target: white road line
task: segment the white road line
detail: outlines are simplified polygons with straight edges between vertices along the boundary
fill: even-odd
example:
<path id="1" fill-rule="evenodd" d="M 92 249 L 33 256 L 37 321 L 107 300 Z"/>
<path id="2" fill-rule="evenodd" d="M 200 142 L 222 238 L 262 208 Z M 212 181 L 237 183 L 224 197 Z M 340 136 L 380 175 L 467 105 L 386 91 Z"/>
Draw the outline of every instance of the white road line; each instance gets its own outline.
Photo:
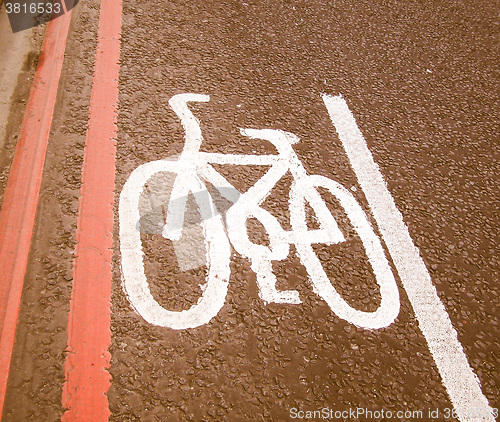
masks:
<path id="1" fill-rule="evenodd" d="M 425 265 L 409 234 L 408 229 L 389 192 L 379 169 L 372 156 L 351 112 L 342 96 L 331 96 L 324 94 L 323 100 L 375 218 L 394 262 L 419 322 L 420 328 L 426 339 L 454 407 L 459 413 L 461 421 L 480 420 L 494 422 L 493 411 L 481 390 L 479 380 L 472 370 L 447 313 L 438 296 Z M 471 409 L 479 409 L 480 417 L 469 418 L 465 413 Z"/>

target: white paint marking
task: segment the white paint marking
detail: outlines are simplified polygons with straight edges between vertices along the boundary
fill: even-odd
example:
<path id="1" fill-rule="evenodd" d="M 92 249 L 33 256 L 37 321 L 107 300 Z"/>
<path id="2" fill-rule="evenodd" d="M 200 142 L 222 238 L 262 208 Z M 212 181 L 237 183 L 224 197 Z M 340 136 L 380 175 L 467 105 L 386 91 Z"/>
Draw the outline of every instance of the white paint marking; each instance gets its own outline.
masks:
<path id="1" fill-rule="evenodd" d="M 292 227 L 297 228 L 299 232 L 307 231 L 307 225 L 305 221 L 305 200 L 308 199 L 314 210 L 318 214 L 310 199 L 313 192 L 317 194 L 314 188 L 321 187 L 328 189 L 332 195 L 336 197 L 345 211 L 353 227 L 360 237 L 380 290 L 381 302 L 377 310 L 372 312 L 366 312 L 358 310 L 349 305 L 335 289 L 330 281 L 310 243 L 301 241 L 297 238 L 296 247 L 302 263 L 306 267 L 315 291 L 325 300 L 333 311 L 341 318 L 360 327 L 372 329 L 378 329 L 388 326 L 395 320 L 399 313 L 400 305 L 398 288 L 379 239 L 373 230 L 364 212 L 351 193 L 339 183 L 322 176 L 311 176 L 293 185 L 290 201 Z M 304 193 L 300 193 L 301 184 L 305 184 Z M 300 214 L 294 212 L 300 208 Z"/>
<path id="2" fill-rule="evenodd" d="M 349 108 L 341 96 L 331 96 L 324 94 L 323 99 L 333 123 L 373 213 L 419 322 L 419 326 L 426 339 L 454 407 L 460 412 L 465 412 L 469 409 L 487 409 L 490 415 L 477 418 L 460 417 L 460 421 L 480 420 L 490 422 L 494 422 L 493 411 L 481 390 L 479 380 L 472 370 L 447 313 L 439 298 L 423 261 L 410 236 L 401 214 L 397 209 L 393 199 L 387 188 L 381 173 L 373 158 Z"/>
<path id="3" fill-rule="evenodd" d="M 217 314 L 224 304 L 228 286 L 230 254 L 230 245 L 224 230 L 221 216 L 215 212 L 215 207 L 209 195 L 194 195 L 202 217 L 202 225 L 205 241 L 206 259 L 208 270 L 207 283 L 202 287 L 203 293 L 198 302 L 189 309 L 178 312 L 168 310 L 161 306 L 151 294 L 145 272 L 140 227 L 136 226 L 140 219 L 140 198 L 146 184 L 153 175 L 163 172 L 174 173 L 183 177 L 176 177 L 170 198 L 170 204 L 167 215 L 167 221 L 174 229 L 169 231 L 166 226 L 163 231 L 164 235 L 171 235 L 174 240 L 181 236 L 180 221 L 184 222 L 184 207 L 189 193 L 193 193 L 206 191 L 206 187 L 196 173 L 196 166 L 189 158 L 196 152 L 202 141 L 201 131 L 197 120 L 188 109 L 187 101 L 209 101 L 209 96 L 192 94 L 182 94 L 174 97 L 168 102 L 179 116 L 186 133 L 186 145 L 178 161 L 161 160 L 150 162 L 140 166 L 132 173 L 124 186 L 120 196 L 119 209 L 120 231 L 120 249 L 122 257 L 122 270 L 124 289 L 136 311 L 151 324 L 178 329 L 194 328 L 207 323 Z"/>
<path id="4" fill-rule="evenodd" d="M 176 161 L 162 160 L 144 164 L 133 172 L 123 188 L 119 204 L 122 268 L 125 289 L 133 306 L 148 322 L 177 329 L 192 328 L 206 323 L 218 313 L 225 300 L 229 275 L 230 246 L 221 218 L 201 176 L 218 189 L 220 194 L 228 199 L 238 199 L 226 214 L 228 236 L 236 250 L 251 261 L 252 270 L 256 273 L 260 297 L 267 302 L 301 304 L 298 291 L 294 290 L 280 291 L 276 289 L 276 278 L 272 270 L 272 261 L 287 259 L 291 243 L 296 244 L 301 261 L 306 268 L 315 292 L 325 300 L 335 314 L 349 322 L 364 328 L 376 329 L 390 325 L 399 314 L 399 295 L 397 286 L 379 240 L 361 208 L 349 191 L 336 182 L 321 176 L 309 176 L 292 147 L 300 138 L 288 132 L 268 129 L 241 129 L 243 136 L 267 140 L 277 148 L 278 155 L 266 156 L 200 153 L 199 149 L 203 140 L 199 123 L 186 105 L 191 101 L 208 101 L 208 95 L 182 94 L 173 97 L 169 103 L 180 119 L 186 133 L 184 150 Z M 159 305 L 150 292 L 144 269 L 142 242 L 137 222 L 141 221 L 140 198 L 146 185 L 153 175 L 162 172 L 174 173 L 175 178 L 168 202 L 166 221 L 162 231 L 164 237 L 177 243 L 184 232 L 187 197 L 192 194 L 200 212 L 206 251 L 206 262 L 209 270 L 207 284 L 200 302 L 187 311 L 171 312 Z M 375 312 L 359 311 L 348 305 L 332 285 L 312 247 L 314 243 L 336 244 L 345 240 L 334 218 L 318 192 L 317 187 L 325 187 L 337 198 L 360 237 L 380 289 L 381 303 Z M 285 231 L 274 216 L 261 206 L 275 185 L 289 170 L 294 178 L 289 201 L 292 231 Z M 211 162 L 238 165 L 267 165 L 271 168 L 242 196 L 211 166 Z M 269 236 L 270 246 L 252 243 L 246 225 L 248 218 L 255 218 L 263 225 Z M 312 207 L 320 226 L 319 230 L 309 230 L 306 223 L 305 208 L 306 202 Z"/>
<path id="5" fill-rule="evenodd" d="M 202 221 L 203 230 L 207 254 L 208 278 L 203 293 L 197 304 L 186 310 L 178 312 L 167 310 L 158 303 L 151 294 L 144 267 L 141 234 L 137 224 L 140 219 L 139 199 L 146 183 L 155 173 L 166 172 L 178 174 L 183 174 L 184 166 L 182 162 L 175 162 L 164 160 L 160 160 L 147 163 L 137 168 L 131 175 L 124 186 L 120 198 L 119 208 L 120 230 L 120 249 L 122 257 L 122 272 L 125 291 L 136 311 L 147 321 L 152 324 L 177 329 L 194 328 L 209 322 L 219 311 L 223 306 L 227 292 L 229 275 L 230 248 L 220 214 Z M 196 191 L 203 188 L 192 180 L 192 188 Z"/>
<path id="6" fill-rule="evenodd" d="M 378 238 L 373 231 L 363 211 L 350 192 L 338 183 L 322 176 L 309 176 L 292 147 L 300 139 L 293 134 L 277 130 L 265 130 L 245 129 L 241 133 L 252 138 L 268 140 L 276 147 L 279 153 L 280 163 L 273 166 L 230 210 L 227 215 L 228 231 L 232 243 L 238 252 L 252 261 L 252 268 L 256 273 L 262 299 L 269 302 L 286 303 L 301 303 L 297 291 L 280 292 L 275 289 L 276 278 L 272 272 L 271 260 L 281 260 L 287 258 L 290 242 L 295 244 L 301 261 L 307 271 L 315 292 L 325 300 L 333 312 L 341 318 L 351 323 L 364 328 L 375 329 L 386 327 L 394 321 L 399 312 L 399 294 L 395 280 Z M 332 285 L 311 245 L 320 243 L 333 244 L 343 242 L 345 239 L 331 213 L 316 189 L 318 187 L 325 187 L 339 200 L 347 215 L 361 239 L 377 282 L 380 286 L 381 302 L 377 310 L 373 312 L 364 312 L 353 308 L 345 301 Z M 272 188 L 288 170 L 292 173 L 294 180 L 290 194 L 289 208 L 292 231 L 286 233 L 279 224 L 276 218 L 260 207 Z M 270 247 L 254 244 L 249 240 L 244 221 L 251 217 L 255 217 L 263 224 L 270 237 Z M 306 200 L 312 208 L 320 225 L 320 230 L 309 230 L 306 223 L 305 208 Z"/>

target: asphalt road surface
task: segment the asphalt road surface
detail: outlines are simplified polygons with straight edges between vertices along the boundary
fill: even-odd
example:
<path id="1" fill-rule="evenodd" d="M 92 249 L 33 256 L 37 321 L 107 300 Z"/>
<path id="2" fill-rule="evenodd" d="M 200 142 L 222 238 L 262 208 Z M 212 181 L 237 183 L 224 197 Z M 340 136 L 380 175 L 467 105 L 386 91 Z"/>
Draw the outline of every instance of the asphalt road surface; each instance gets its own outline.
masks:
<path id="1" fill-rule="evenodd" d="M 79 310 L 73 263 L 77 240 L 101 229 L 99 217 L 87 227 L 78 216 L 86 195 L 81 182 L 90 115 L 94 103 L 104 104 L 102 116 L 112 109 L 113 79 L 100 79 L 104 90 L 92 92 L 100 10 L 98 0 L 81 0 L 73 11 L 44 169 L 39 204 L 25 279 L 2 417 L 8 421 L 108 420 L 115 421 L 183 421 L 396 420 L 413 421 L 494 420 L 489 411 L 499 408 L 499 188 L 499 30 L 498 3 L 483 1 L 236 1 L 122 1 L 115 162 L 105 148 L 101 164 L 87 165 L 89 190 L 114 176 L 114 201 L 102 205 L 114 214 L 107 234 L 113 247 L 110 257 L 110 321 L 94 317 L 100 334 L 93 335 L 80 319 L 102 314 L 99 287 L 95 289 L 96 300 L 84 311 Z M 81 346 L 85 356 L 101 333 L 109 333 L 109 355 L 100 352 L 106 364 L 99 369 L 100 379 L 79 377 L 65 358 Z M 211 178 L 193 171 L 197 148 L 215 161 Z M 285 169 L 269 188 L 259 185 L 279 161 Z M 336 223 L 320 238 L 309 240 L 307 232 L 331 223 L 330 214 Z M 94 387 L 101 400 L 86 402 L 77 395 Z M 113 142 L 97 122 L 96 137 L 108 148 Z M 121 19 L 111 13 L 102 24 L 112 32 Z M 111 36 L 100 44 L 103 58 L 118 39 Z M 138 177 L 135 168 L 151 169 L 155 160 L 167 160 Z M 93 270 L 107 272 L 98 253 Z M 255 157 L 238 164 L 236 154 Z M 104 415 L 92 419 L 79 408 Z M 315 188 L 306 175 L 319 175 Z M 175 221 L 185 230 L 177 239 Z"/>

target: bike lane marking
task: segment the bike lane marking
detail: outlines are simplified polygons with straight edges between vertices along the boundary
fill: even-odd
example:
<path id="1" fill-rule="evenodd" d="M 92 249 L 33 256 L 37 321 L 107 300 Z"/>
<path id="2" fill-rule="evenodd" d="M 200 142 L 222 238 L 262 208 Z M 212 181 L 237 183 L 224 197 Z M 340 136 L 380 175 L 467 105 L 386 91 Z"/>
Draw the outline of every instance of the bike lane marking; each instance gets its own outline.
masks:
<path id="1" fill-rule="evenodd" d="M 344 99 L 340 96 L 335 97 L 323 95 L 324 102 L 349 159 L 390 252 L 409 298 L 449 396 L 458 413 L 477 409 L 490 414 L 480 420 L 493 421 L 493 412 L 481 390 L 479 382 L 472 370 L 447 313 L 436 292 L 427 269 L 385 184 L 384 180 Z M 144 272 L 143 255 L 137 224 L 140 220 L 139 205 L 139 195 L 142 187 L 155 172 L 172 171 L 178 174 L 187 167 L 178 161 L 158 160 L 141 166 L 133 172 L 123 189 L 120 204 L 120 233 L 122 249 L 122 267 L 124 271 L 125 288 L 135 309 L 150 323 L 177 329 L 191 328 L 208 322 L 222 306 L 227 289 L 225 285 L 215 301 L 212 295 L 204 294 L 202 300 L 188 311 L 170 312 L 161 307 L 151 296 Z M 185 109 L 183 113 L 177 113 L 186 132 L 186 148 L 190 162 L 196 162 L 196 155 L 202 139 L 197 120 Z M 261 179 L 230 209 L 249 208 L 253 205 L 244 199 L 251 193 L 262 199 L 266 197 L 267 187 Z M 248 256 L 253 245 L 249 242 L 238 248 L 238 239 L 245 237 L 245 232 L 240 229 L 245 224 L 239 224 L 228 233 L 237 233 L 237 240 L 234 236 L 230 239 L 240 254 Z M 241 132 L 251 137 L 270 140 L 270 134 L 277 135 L 281 132 L 268 130 L 260 131 L 255 130 Z M 190 185 L 197 190 L 204 189 L 196 183 L 185 182 L 178 193 L 185 198 Z M 181 322 L 189 312 L 194 312 L 197 307 L 205 318 L 189 319 L 187 324 Z M 238 163 L 237 155 L 227 154 L 223 163 L 232 164 Z M 224 186 L 228 183 L 219 174 L 219 179 L 209 180 L 216 186 Z M 272 277 L 272 270 L 267 271 L 251 266 L 257 275 L 266 272 L 266 277 Z M 285 251 L 279 256 L 267 256 L 266 261 L 283 258 L 289 252 Z M 273 240 L 273 226 L 262 223 Z M 287 159 L 285 153 L 286 168 L 294 168 L 293 160 Z M 207 259 L 207 263 L 216 264 L 223 257 L 215 255 L 215 260 Z M 339 314 L 330 300 L 317 291 L 328 302 L 334 313 Z M 279 171 L 271 178 L 278 180 L 284 172 Z M 397 317 L 397 312 L 388 318 L 389 324 Z M 460 420 L 466 421 L 468 414 L 461 413 Z M 368 239 L 364 244 L 367 251 L 367 245 L 375 242 Z M 176 212 L 177 217 L 182 221 L 182 213 Z M 325 279 L 323 285 L 330 286 L 329 280 Z M 204 153 L 208 163 L 210 154 Z M 187 101 L 197 101 L 195 96 Z M 316 177 L 320 185 L 320 176 L 306 176 Z M 261 299 L 263 288 L 259 285 Z M 211 314 L 204 312 L 209 307 Z M 317 269 L 322 268 L 318 260 Z M 354 322 L 349 318 L 342 317 L 350 322 Z"/>
<path id="2" fill-rule="evenodd" d="M 479 380 L 470 366 L 448 314 L 438 296 L 424 262 L 411 238 L 407 227 L 400 212 L 399 212 L 361 132 L 344 99 L 340 96 L 333 97 L 325 94 L 323 99 L 331 119 L 353 168 L 396 267 L 418 320 L 420 328 L 424 336 L 441 375 L 445 387 L 456 410 L 464 412 L 470 409 L 478 409 L 489 410 L 491 417 L 484 416 L 480 420 L 494 422 L 493 411 L 481 390 Z M 462 421 L 468 420 L 465 414 L 458 418 Z"/>
<path id="3" fill-rule="evenodd" d="M 179 94 L 169 99 L 169 104 L 178 116 L 185 131 L 185 146 L 178 160 L 159 160 L 143 164 L 132 173 L 123 188 L 119 201 L 120 243 L 124 289 L 134 309 L 151 324 L 178 329 L 194 328 L 207 323 L 217 314 L 224 304 L 228 288 L 230 251 L 228 238 L 239 254 L 248 258 L 257 277 L 259 296 L 266 303 L 301 304 L 298 290 L 277 291 L 276 287 L 277 280 L 272 270 L 272 261 L 284 260 L 289 254 L 291 244 L 295 244 L 300 258 L 310 275 L 313 288 L 328 304 L 334 313 L 343 319 L 360 327 L 376 329 L 390 325 L 399 313 L 399 295 L 396 283 L 378 238 L 372 230 L 364 213 L 350 192 L 335 181 L 319 176 L 308 175 L 291 146 L 300 140 L 291 133 L 269 129 L 240 129 L 241 134 L 250 138 L 267 140 L 279 151 L 267 173 L 246 192 L 238 197 L 226 214 L 227 237 L 220 217 L 205 185 L 197 174 L 218 188 L 220 195 L 224 196 L 238 191 L 210 165 L 210 153 L 200 154 L 199 150 L 203 140 L 199 123 L 186 104 L 190 102 L 208 102 L 209 96 L 194 94 Z M 170 311 L 161 306 L 152 296 L 145 273 L 144 254 L 140 232 L 144 229 L 141 225 L 140 196 L 143 188 L 151 177 L 160 172 L 172 172 L 176 175 L 166 213 L 166 221 L 162 232 L 162 236 L 176 242 L 181 239 L 188 194 L 192 193 L 198 202 L 207 249 L 205 259 L 195 261 L 207 263 L 209 272 L 201 299 L 188 310 Z M 346 241 L 336 222 L 316 190 L 318 186 L 326 188 L 339 200 L 363 243 L 369 261 L 381 290 L 381 304 L 375 312 L 359 311 L 347 304 L 331 283 L 311 247 L 313 243 L 337 243 Z M 294 185 L 290 193 L 291 231 L 284 231 L 274 216 L 260 207 L 275 185 L 289 170 L 294 178 Z M 246 221 L 252 217 L 260 221 L 270 238 L 270 247 L 254 244 L 247 236 Z M 320 225 L 320 229 L 312 232 L 306 226 L 305 207 L 306 200 L 313 209 Z M 237 164 L 243 156 L 225 154 L 225 164 Z M 256 163 L 263 161 L 260 156 L 253 156 Z M 184 248 L 191 249 L 189 241 Z M 220 163 L 220 154 L 215 156 Z"/>
<path id="4" fill-rule="evenodd" d="M 2 271 L 0 282 L 0 412 L 2 411 L 6 392 L 23 287 L 37 207 L 46 153 L 64 55 L 71 17 L 71 10 L 48 23 L 35 76 L 26 108 L 0 212 L 0 267 Z"/>
<path id="5" fill-rule="evenodd" d="M 68 409 L 62 416 L 63 421 L 87 420 L 98 421 L 108 421 L 110 414 L 107 395 L 111 377 L 108 371 L 110 364 L 109 346 L 111 341 L 110 322 L 110 304 L 112 273 L 111 261 L 113 250 L 113 213 L 116 145 L 120 43 L 122 7 L 122 0 L 101 2 L 98 37 L 83 166 L 76 236 L 76 254 L 73 270 L 73 285 L 68 318 L 68 353 L 65 363 L 65 380 L 62 396 L 63 407 Z"/>

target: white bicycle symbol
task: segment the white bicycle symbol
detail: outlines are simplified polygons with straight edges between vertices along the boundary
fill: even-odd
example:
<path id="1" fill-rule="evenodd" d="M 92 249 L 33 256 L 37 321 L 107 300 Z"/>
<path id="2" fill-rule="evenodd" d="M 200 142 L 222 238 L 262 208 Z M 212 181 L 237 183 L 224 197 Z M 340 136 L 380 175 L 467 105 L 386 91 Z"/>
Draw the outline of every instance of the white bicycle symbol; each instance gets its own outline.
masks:
<path id="1" fill-rule="evenodd" d="M 149 323 L 174 329 L 194 328 L 207 323 L 219 312 L 225 302 L 230 274 L 231 243 L 237 252 L 250 260 L 252 270 L 256 273 L 260 298 L 267 302 L 301 304 L 298 291 L 292 290 L 282 291 L 276 290 L 276 278 L 272 270 L 272 261 L 287 259 L 291 243 L 295 245 L 299 258 L 306 269 L 315 293 L 321 296 L 337 316 L 360 327 L 376 329 L 390 325 L 398 315 L 400 305 L 398 288 L 383 249 L 364 212 L 352 194 L 344 187 L 331 179 L 317 175 L 308 175 L 292 147 L 299 139 L 293 134 L 279 130 L 261 129 L 240 129 L 243 136 L 270 141 L 278 151 L 278 155 L 244 155 L 199 152 L 203 140 L 199 123 L 187 106 L 187 102 L 209 102 L 209 95 L 181 94 L 171 98 L 168 103 L 180 119 L 186 133 L 184 149 L 177 160 L 159 160 L 145 163 L 133 171 L 123 188 L 119 202 L 120 244 L 122 273 L 124 288 L 134 309 Z M 175 173 L 175 179 L 170 196 L 162 235 L 169 240 L 179 239 L 183 230 L 186 202 L 189 194 L 193 194 L 201 216 L 207 254 L 206 259 L 208 270 L 207 281 L 198 303 L 184 311 L 170 311 L 161 306 L 152 296 L 145 273 L 141 236 L 138 226 L 141 217 L 139 207 L 140 195 L 148 181 L 157 173 Z M 360 311 L 349 305 L 334 288 L 313 249 L 312 244 L 333 244 L 346 241 L 337 223 L 317 190 L 319 187 L 327 189 L 339 202 L 360 238 L 379 287 L 381 299 L 378 309 L 373 312 Z M 216 187 L 220 195 L 230 200 L 235 189 L 211 164 L 270 166 L 269 170 L 227 210 L 225 226 L 210 194 L 194 195 L 198 192 L 207 192 L 205 181 Z M 290 224 L 293 230 L 285 231 L 275 217 L 261 206 L 273 187 L 289 171 L 293 177 L 289 200 Z M 248 218 L 255 218 L 262 224 L 269 236 L 269 246 L 257 244 L 250 241 L 246 225 Z M 306 200 L 315 213 L 320 228 L 311 230 L 306 223 Z"/>

